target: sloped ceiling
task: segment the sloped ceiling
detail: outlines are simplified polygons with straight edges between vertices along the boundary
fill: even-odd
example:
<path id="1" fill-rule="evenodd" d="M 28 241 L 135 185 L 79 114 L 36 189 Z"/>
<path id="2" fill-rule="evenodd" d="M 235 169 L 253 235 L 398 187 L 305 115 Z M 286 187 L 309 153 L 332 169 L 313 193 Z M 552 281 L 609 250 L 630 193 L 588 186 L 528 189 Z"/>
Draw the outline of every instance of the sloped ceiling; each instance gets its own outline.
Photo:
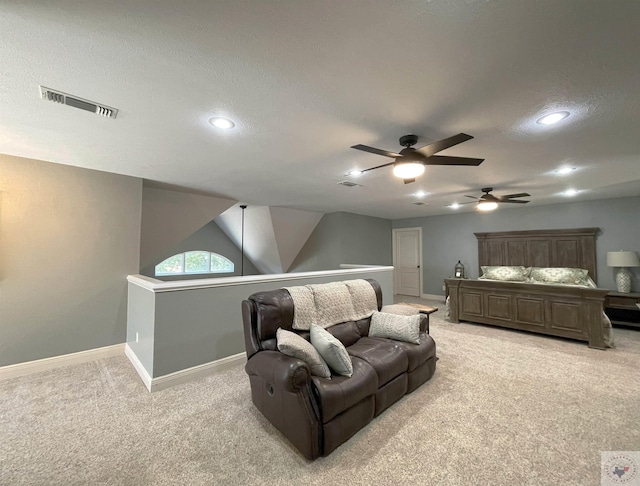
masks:
<path id="1" fill-rule="evenodd" d="M 107 1 L 52 0 L 47 2 L 1 2 L 0 11 L 2 83 L 0 90 L 0 153 L 125 174 L 215 194 L 251 205 L 321 212 L 344 211 L 392 219 L 451 212 L 445 205 L 476 195 L 483 186 L 494 186 L 496 194 L 530 192 L 533 205 L 567 201 L 560 193 L 567 188 L 579 189 L 577 200 L 640 195 L 640 139 L 636 125 L 640 111 L 640 65 L 637 61 L 640 2 L 591 0 L 437 0 L 312 2 L 248 0 L 233 2 L 176 2 L 167 0 Z M 362 186 L 351 189 L 336 185 L 350 168 L 369 168 L 391 160 L 348 148 L 357 143 L 398 151 L 398 137 L 414 132 L 425 144 L 463 131 L 476 137 L 442 154 L 486 158 L 480 167 L 432 167 L 415 183 L 406 186 L 392 176 L 390 167 L 370 172 L 356 180 Z M 40 84 L 120 109 L 115 121 L 39 99 Z M 569 110 L 572 116 L 552 128 L 534 123 L 541 115 L 558 110 Z M 234 119 L 236 128 L 221 134 L 206 121 L 216 114 Z M 578 170 L 563 178 L 552 171 L 566 165 Z M 418 189 L 427 192 L 423 206 L 414 206 Z"/>
<path id="2" fill-rule="evenodd" d="M 294 260 L 317 225 L 324 214 L 283 208 L 270 207 L 271 219 L 277 246 L 279 253 L 282 270 L 285 272 L 289 270 Z"/>
<path id="3" fill-rule="evenodd" d="M 236 201 L 217 197 L 198 195 L 144 186 L 143 191 L 140 254 L 140 268 L 144 267 L 150 263 L 157 257 L 189 236 L 233 205 Z"/>
<path id="4" fill-rule="evenodd" d="M 292 263 L 322 216 L 320 213 L 292 210 L 280 208 L 258 207 L 246 207 L 244 218 L 244 251 L 247 258 L 263 273 L 284 273 L 288 271 Z M 242 212 L 240 206 L 236 205 L 226 211 L 214 220 L 240 249 L 242 246 Z"/>

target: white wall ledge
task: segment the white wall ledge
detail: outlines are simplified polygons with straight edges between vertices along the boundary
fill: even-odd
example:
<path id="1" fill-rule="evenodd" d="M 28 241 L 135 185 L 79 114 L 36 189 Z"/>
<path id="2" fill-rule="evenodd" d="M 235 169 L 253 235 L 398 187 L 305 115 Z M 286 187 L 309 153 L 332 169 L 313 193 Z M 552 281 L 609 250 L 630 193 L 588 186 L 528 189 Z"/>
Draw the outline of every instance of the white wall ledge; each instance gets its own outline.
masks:
<path id="1" fill-rule="evenodd" d="M 173 281 L 168 282 L 136 274 L 127 276 L 128 282 L 155 293 L 180 291 L 198 289 L 244 285 L 265 282 L 269 282 L 286 281 L 307 279 L 311 277 L 324 277 L 344 276 L 347 278 L 352 275 L 356 276 L 363 273 L 370 273 L 372 270 L 393 272 L 394 266 L 375 266 L 360 266 L 353 268 L 347 268 L 335 270 L 278 274 L 256 275 L 238 277 L 227 277 Z"/>

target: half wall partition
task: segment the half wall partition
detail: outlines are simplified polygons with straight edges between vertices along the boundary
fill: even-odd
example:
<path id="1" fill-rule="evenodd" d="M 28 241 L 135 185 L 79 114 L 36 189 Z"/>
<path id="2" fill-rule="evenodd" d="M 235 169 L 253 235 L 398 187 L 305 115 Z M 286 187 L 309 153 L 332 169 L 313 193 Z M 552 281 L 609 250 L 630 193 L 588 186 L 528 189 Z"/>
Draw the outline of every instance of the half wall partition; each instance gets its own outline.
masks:
<path id="1" fill-rule="evenodd" d="M 245 361 L 243 325 L 241 310 L 241 302 L 254 292 L 290 286 L 323 283 L 362 278 L 371 278 L 378 281 L 382 289 L 384 304 L 391 304 L 393 300 L 393 266 L 359 266 L 337 270 L 175 281 L 163 281 L 140 275 L 128 275 L 127 340 L 126 353 L 149 391 L 156 391 Z"/>

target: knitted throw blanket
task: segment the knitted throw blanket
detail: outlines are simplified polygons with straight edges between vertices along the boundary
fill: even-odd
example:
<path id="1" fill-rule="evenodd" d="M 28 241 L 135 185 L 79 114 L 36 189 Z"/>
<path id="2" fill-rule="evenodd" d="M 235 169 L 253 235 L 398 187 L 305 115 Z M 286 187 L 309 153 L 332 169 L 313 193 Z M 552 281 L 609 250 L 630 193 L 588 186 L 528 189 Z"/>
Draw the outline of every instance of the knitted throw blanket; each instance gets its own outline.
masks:
<path id="1" fill-rule="evenodd" d="M 377 300 L 375 292 L 370 283 L 362 279 L 334 282 L 324 284 L 315 284 L 285 288 L 291 295 L 294 305 L 294 313 L 293 328 L 297 330 L 309 330 L 312 323 L 324 328 L 344 322 L 357 320 L 369 317 L 377 310 Z"/>

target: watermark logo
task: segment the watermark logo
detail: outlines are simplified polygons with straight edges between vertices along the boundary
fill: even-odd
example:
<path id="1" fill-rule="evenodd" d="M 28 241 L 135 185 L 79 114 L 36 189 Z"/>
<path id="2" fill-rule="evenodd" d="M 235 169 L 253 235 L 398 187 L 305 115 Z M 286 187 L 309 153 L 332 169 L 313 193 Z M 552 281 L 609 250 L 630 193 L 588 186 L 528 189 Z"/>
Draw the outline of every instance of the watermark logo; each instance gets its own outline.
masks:
<path id="1" fill-rule="evenodd" d="M 625 485 L 628 486 L 640 486 L 640 451 L 601 451 L 601 486 Z"/>

